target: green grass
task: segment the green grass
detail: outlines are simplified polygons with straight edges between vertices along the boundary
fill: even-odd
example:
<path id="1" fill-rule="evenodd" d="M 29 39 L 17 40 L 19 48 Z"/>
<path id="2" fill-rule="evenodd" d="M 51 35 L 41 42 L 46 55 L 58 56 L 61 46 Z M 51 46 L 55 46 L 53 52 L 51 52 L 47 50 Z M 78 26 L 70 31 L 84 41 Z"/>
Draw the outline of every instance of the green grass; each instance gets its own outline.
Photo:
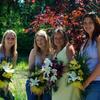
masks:
<path id="1" fill-rule="evenodd" d="M 10 86 L 9 85 L 10 89 L 14 95 L 15 99 L 16 100 L 27 100 L 26 97 L 25 83 L 27 78 L 27 76 L 28 70 L 27 72 L 28 66 L 27 59 L 23 58 L 20 58 L 20 60 L 18 60 L 18 62 L 15 68 L 15 74 L 14 74 L 12 79 L 12 83 L 9 84 Z"/>
<path id="2" fill-rule="evenodd" d="M 27 58 L 25 57 L 22 58 L 20 57 L 19 56 L 17 64 L 15 68 L 15 69 L 19 71 L 20 70 L 24 71 L 28 69 L 28 56 Z"/>

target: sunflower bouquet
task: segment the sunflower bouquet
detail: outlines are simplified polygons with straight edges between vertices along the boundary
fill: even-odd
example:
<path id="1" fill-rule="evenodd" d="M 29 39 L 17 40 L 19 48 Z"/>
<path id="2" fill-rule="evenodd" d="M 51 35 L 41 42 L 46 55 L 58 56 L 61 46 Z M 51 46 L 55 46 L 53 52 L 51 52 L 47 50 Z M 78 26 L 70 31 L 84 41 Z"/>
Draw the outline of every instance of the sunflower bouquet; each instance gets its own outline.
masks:
<path id="1" fill-rule="evenodd" d="M 9 83 L 10 81 L 11 83 L 11 79 L 13 75 L 14 71 L 14 69 L 12 69 L 12 64 L 7 62 L 8 61 L 2 61 L 0 64 L 0 88 L 2 88 L 6 87 Z"/>
<path id="2" fill-rule="evenodd" d="M 75 57 L 75 58 L 70 61 L 68 65 L 69 69 L 69 71 L 67 73 L 67 77 L 66 82 L 67 80 L 67 85 L 71 84 L 73 86 L 81 89 L 82 91 L 83 89 L 82 83 L 86 80 L 89 75 L 89 70 L 87 65 L 87 61 L 89 58 L 85 55 L 86 54 L 82 55 L 78 53 Z"/>
<path id="3" fill-rule="evenodd" d="M 30 82 L 31 91 L 35 94 L 37 95 L 41 95 L 48 86 L 50 86 L 50 84 L 54 83 L 57 79 L 56 75 L 57 77 L 56 69 L 54 69 L 50 66 L 52 66 L 52 62 L 47 58 L 44 60 L 44 64 L 42 65 L 42 69 L 36 72 L 32 73 L 32 76 L 29 78 Z"/>

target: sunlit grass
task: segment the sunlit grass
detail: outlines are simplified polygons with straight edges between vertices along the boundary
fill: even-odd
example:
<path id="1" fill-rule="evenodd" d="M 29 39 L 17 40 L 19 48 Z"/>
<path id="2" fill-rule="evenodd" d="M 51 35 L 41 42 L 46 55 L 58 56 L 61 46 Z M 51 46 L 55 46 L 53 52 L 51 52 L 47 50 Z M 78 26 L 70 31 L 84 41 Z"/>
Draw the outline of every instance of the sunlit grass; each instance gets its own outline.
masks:
<path id="1" fill-rule="evenodd" d="M 12 91 L 13 94 L 15 98 L 15 100 L 27 100 L 26 97 L 25 83 L 27 78 L 27 75 L 28 71 L 27 73 L 28 64 L 26 60 L 22 59 L 19 61 L 18 62 L 15 69 L 15 74 L 14 74 L 12 79 L 12 83 L 8 84 L 11 86 L 9 86 L 11 91 Z"/>
<path id="2" fill-rule="evenodd" d="M 28 66 L 26 62 L 24 61 L 20 61 L 22 62 L 18 63 L 15 69 L 17 71 L 21 71 L 19 70 L 26 71 L 28 68 Z"/>
<path id="3" fill-rule="evenodd" d="M 23 70 L 24 71 L 28 69 L 28 59 L 26 58 L 19 58 L 15 69 L 18 70 Z"/>
<path id="4" fill-rule="evenodd" d="M 13 94 L 14 94 L 15 100 L 26 100 L 26 96 L 25 87 L 26 78 L 28 77 L 24 76 L 24 72 L 22 76 L 19 72 L 18 74 L 15 74 L 12 80 L 12 83 L 10 83 L 10 87 Z"/>

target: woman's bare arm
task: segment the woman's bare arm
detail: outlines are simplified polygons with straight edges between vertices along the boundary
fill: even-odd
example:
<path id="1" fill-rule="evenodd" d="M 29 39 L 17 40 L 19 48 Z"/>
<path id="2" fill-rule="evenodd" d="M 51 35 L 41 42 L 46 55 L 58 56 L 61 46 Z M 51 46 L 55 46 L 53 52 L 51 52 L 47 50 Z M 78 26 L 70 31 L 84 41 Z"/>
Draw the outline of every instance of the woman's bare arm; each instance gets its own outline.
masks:
<path id="1" fill-rule="evenodd" d="M 88 78 L 83 85 L 85 89 L 92 81 L 94 81 L 98 75 L 99 77 L 100 75 L 100 35 L 97 39 L 97 47 L 99 59 L 98 57 L 98 63 L 95 68 L 91 74 Z"/>
<path id="2" fill-rule="evenodd" d="M 35 57 L 36 53 L 34 49 L 32 49 L 29 55 L 29 70 L 31 71 L 33 68 Z"/>

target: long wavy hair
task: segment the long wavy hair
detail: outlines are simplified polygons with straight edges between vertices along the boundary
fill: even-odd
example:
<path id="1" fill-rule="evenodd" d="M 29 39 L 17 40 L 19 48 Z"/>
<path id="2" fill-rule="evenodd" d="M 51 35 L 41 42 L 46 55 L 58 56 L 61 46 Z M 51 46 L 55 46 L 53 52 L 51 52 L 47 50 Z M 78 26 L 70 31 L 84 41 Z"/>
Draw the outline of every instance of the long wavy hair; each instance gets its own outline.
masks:
<path id="1" fill-rule="evenodd" d="M 44 39 L 46 40 L 45 44 L 46 43 L 45 51 L 47 56 L 49 54 L 51 50 L 51 46 L 50 39 L 46 32 L 47 31 L 41 30 L 39 30 L 35 35 L 34 41 L 34 45 L 33 45 L 35 50 L 37 51 L 35 52 L 41 54 L 42 52 L 41 53 L 41 48 L 39 48 L 36 42 L 36 38 L 39 36 L 44 37 Z"/>
<path id="2" fill-rule="evenodd" d="M 1 50 L 2 52 L 5 48 L 5 39 L 7 35 L 7 34 L 11 33 L 12 34 L 15 36 L 15 43 L 10 49 L 10 53 L 13 59 L 15 57 L 17 50 L 17 38 L 16 33 L 12 30 L 8 30 L 4 33 L 1 43 Z"/>
<path id="3" fill-rule="evenodd" d="M 85 14 L 83 17 L 83 22 L 84 20 L 84 19 L 88 17 L 89 18 L 91 18 L 94 24 L 95 29 L 94 30 L 92 36 L 92 42 L 96 41 L 96 39 L 100 34 L 100 19 L 97 15 L 92 13 L 87 13 L 89 14 Z M 87 32 L 86 33 L 85 31 L 87 38 L 89 38 L 89 36 Z"/>

